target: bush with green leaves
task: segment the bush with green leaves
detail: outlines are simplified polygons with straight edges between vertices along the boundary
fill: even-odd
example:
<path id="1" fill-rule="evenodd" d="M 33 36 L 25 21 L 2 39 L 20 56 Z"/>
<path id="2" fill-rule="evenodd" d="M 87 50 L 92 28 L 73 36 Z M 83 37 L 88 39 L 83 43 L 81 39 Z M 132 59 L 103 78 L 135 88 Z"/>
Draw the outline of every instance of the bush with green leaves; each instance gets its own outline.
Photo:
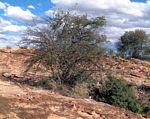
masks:
<path id="1" fill-rule="evenodd" d="M 120 79 L 116 79 L 115 77 L 110 76 L 108 81 L 105 82 L 105 84 L 97 86 L 98 85 L 93 85 L 91 88 L 90 93 L 89 93 L 91 97 L 97 101 L 105 102 L 106 103 L 117 106 L 128 109 L 134 112 L 138 113 L 142 112 L 140 111 L 142 110 L 140 105 L 130 85 L 128 85 L 125 81 Z"/>
<path id="2" fill-rule="evenodd" d="M 47 68 L 49 70 L 51 70 L 51 75 L 60 81 L 64 83 L 68 83 L 70 85 L 74 85 L 75 81 L 79 76 L 79 74 L 77 77 L 76 73 L 78 70 L 82 70 L 82 72 L 90 72 L 90 74 L 96 70 L 98 69 L 98 61 L 101 55 L 100 55 L 103 51 L 100 45 L 106 41 L 106 36 L 100 32 L 103 28 L 106 22 L 105 17 L 98 17 L 90 19 L 85 15 L 75 15 L 68 12 L 66 12 L 58 11 L 53 17 L 49 18 L 49 17 L 41 21 L 35 22 L 33 23 L 35 23 L 34 27 L 29 27 L 27 31 L 24 39 L 22 40 L 20 45 L 34 48 L 35 50 L 32 57 L 28 60 L 29 65 L 28 69 L 29 68 L 36 65 L 34 64 L 41 64 Z M 44 24 L 42 28 L 38 25 L 42 23 L 43 24 Z"/>
<path id="3" fill-rule="evenodd" d="M 143 104 L 142 106 L 143 110 L 142 108 L 142 114 L 146 116 L 150 117 L 150 103 L 145 103 L 147 104 Z"/>
<path id="4" fill-rule="evenodd" d="M 33 80 L 27 79 L 23 81 L 20 82 L 26 84 L 33 86 L 38 87 L 39 87 L 53 91 L 61 94 L 67 96 L 78 98 L 84 98 L 88 97 L 89 87 L 93 84 L 95 84 L 95 81 L 90 74 L 89 74 L 85 72 L 79 71 L 75 73 L 73 77 L 72 75 L 72 79 L 68 80 L 67 80 L 64 82 L 63 80 L 59 80 L 56 76 L 49 77 L 37 80 Z"/>
<path id="5" fill-rule="evenodd" d="M 150 117 L 150 94 L 149 96 L 150 92 L 150 86 L 146 85 L 142 84 L 144 85 L 142 85 L 138 87 L 138 91 L 140 92 L 139 95 L 139 99 L 141 104 L 142 110 L 142 114 L 145 116 Z"/>

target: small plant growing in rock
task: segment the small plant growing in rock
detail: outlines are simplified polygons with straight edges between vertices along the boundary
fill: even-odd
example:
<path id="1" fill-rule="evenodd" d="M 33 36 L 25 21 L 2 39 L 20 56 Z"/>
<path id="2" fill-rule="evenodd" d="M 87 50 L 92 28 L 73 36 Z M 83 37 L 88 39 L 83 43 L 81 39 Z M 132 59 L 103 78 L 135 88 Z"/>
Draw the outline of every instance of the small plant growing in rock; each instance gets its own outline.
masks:
<path id="1" fill-rule="evenodd" d="M 6 49 L 11 49 L 11 46 L 6 46 Z"/>
<path id="2" fill-rule="evenodd" d="M 26 46 L 21 46 L 18 48 L 23 49 L 28 49 L 28 47 Z"/>

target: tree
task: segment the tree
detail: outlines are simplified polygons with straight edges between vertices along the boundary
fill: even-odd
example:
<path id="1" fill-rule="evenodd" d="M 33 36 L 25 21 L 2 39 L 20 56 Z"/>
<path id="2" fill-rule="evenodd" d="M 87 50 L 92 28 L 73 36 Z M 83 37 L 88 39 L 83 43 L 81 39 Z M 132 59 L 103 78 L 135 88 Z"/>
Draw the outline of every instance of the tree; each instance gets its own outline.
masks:
<path id="1" fill-rule="evenodd" d="M 104 34 L 100 34 L 100 28 L 104 26 L 105 24 L 105 18 L 103 17 L 99 17 L 91 19 L 88 19 L 88 17 L 84 15 L 80 16 L 73 15 L 68 12 L 57 12 L 54 16 L 46 19 L 43 22 L 45 27 L 40 27 L 37 23 L 35 27 L 31 27 L 27 30 L 27 34 L 28 36 L 23 39 L 21 43 L 28 46 L 32 47 L 35 49 L 34 54 L 34 56 L 29 60 L 30 64 L 29 66 L 31 67 L 36 63 L 42 64 L 51 70 L 52 77 L 64 83 L 64 82 L 70 84 L 70 85 L 75 83 L 75 81 L 80 78 L 76 78 L 80 71 L 80 74 L 84 72 L 90 72 L 89 75 L 95 69 L 91 66 L 98 66 L 97 64 L 102 50 L 99 46 L 100 43 L 105 42 L 106 38 Z"/>
<path id="2" fill-rule="evenodd" d="M 118 44 L 117 42 L 117 47 L 118 51 L 121 55 L 121 56 L 125 57 L 134 58 L 141 58 L 144 53 L 144 51 L 147 47 L 148 40 L 148 36 L 145 31 L 141 30 L 134 30 L 136 31 L 131 31 L 125 32 L 123 36 L 121 36 L 121 39 L 120 37 Z"/>

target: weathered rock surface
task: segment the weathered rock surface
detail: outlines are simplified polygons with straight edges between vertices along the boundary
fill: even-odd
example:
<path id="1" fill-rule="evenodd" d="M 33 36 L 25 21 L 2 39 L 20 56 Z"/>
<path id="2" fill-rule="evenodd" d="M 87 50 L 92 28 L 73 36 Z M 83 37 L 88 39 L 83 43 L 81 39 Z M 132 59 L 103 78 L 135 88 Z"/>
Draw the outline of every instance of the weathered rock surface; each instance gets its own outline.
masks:
<path id="1" fill-rule="evenodd" d="M 52 93 L 48 91 L 40 89 L 36 89 L 18 84 L 14 84 L 14 83 L 1 80 L 3 77 L 8 78 L 10 77 L 18 80 L 22 78 L 25 67 L 24 61 L 30 57 L 30 50 L 19 50 L 19 54 L 17 49 L 0 49 L 0 73 L 3 75 L 0 79 L 0 119 L 6 119 L 4 118 L 11 119 L 140 119 L 144 118 L 140 116 L 124 109 L 123 109 L 103 103 L 98 103 L 94 101 L 87 99 L 75 99 L 67 97 L 62 96 L 58 94 Z M 129 60 L 125 60 L 121 58 L 109 57 L 102 57 L 99 62 L 102 67 L 103 65 L 103 76 L 104 76 L 110 73 L 114 74 L 115 76 L 122 77 L 126 80 L 130 82 L 134 83 L 138 85 L 144 84 L 146 85 L 150 85 L 150 62 L 133 59 Z M 37 75 L 47 75 L 47 72 L 42 70 L 37 71 Z M 30 74 L 34 73 L 34 68 L 31 68 Z"/>
<path id="2" fill-rule="evenodd" d="M 146 85 L 150 85 L 150 62 L 148 61 L 144 61 L 136 59 L 127 60 L 117 57 L 102 57 L 99 61 L 100 64 L 103 68 L 102 73 L 103 71 L 103 76 L 104 78 L 106 74 L 107 75 L 111 73 L 116 76 L 119 77 L 123 78 L 128 81 L 132 83 L 134 83 L 138 85 L 144 84 Z M 19 77 L 22 77 L 24 74 L 25 69 L 26 71 L 26 64 L 24 63 L 32 54 L 32 50 L 26 49 L 0 49 L 0 72 L 6 72 L 4 73 L 14 74 Z M 42 75 L 47 76 L 49 73 L 41 67 L 37 70 L 36 75 Z M 29 72 L 30 75 L 34 74 L 35 70 L 36 70 L 34 66 Z"/>
<path id="3" fill-rule="evenodd" d="M 148 85 L 150 86 L 150 62 L 148 61 L 144 61 L 136 59 L 133 59 L 127 60 L 117 57 L 104 57 L 102 58 L 101 58 L 99 62 L 103 67 L 103 75 L 106 75 L 110 73 L 117 77 L 123 78 L 123 79 L 127 80 L 127 81 L 137 85 L 143 85 L 141 84 Z"/>
<path id="4" fill-rule="evenodd" d="M 11 119 L 145 119 L 139 115 L 133 113 L 124 109 L 123 109 L 103 103 L 98 103 L 94 101 L 86 99 L 75 99 L 67 97 L 62 96 L 58 94 L 52 93 L 48 91 L 40 89 L 31 88 L 26 86 L 17 85 L 13 83 L 5 81 L 0 80 L 0 119 L 6 119 L 4 118 Z"/>

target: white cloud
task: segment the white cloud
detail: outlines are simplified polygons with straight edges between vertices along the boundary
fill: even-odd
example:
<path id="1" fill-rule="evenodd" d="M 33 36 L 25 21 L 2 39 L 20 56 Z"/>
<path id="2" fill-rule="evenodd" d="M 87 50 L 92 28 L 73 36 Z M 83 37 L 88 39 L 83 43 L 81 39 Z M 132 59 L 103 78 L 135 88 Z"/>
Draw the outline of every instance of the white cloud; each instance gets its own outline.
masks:
<path id="1" fill-rule="evenodd" d="M 51 10 L 51 9 L 47 11 L 46 10 L 45 15 L 49 16 L 53 16 L 54 12 L 54 10 Z"/>
<path id="2" fill-rule="evenodd" d="M 6 10 L 5 11 L 5 16 L 11 17 L 18 20 L 19 20 L 31 21 L 35 18 L 37 17 L 28 10 L 24 10 L 21 8 L 17 6 L 8 6 Z"/>
<path id="3" fill-rule="evenodd" d="M 27 28 L 25 26 L 21 26 L 13 25 L 9 25 L 5 27 L 4 27 L 3 31 L 6 32 L 18 32 L 23 31 Z"/>
<path id="4" fill-rule="evenodd" d="M 7 46 L 16 47 L 18 42 L 21 40 L 20 36 L 8 35 L 0 34 L 0 47 L 6 47 Z"/>
<path id="5" fill-rule="evenodd" d="M 25 30 L 26 30 L 27 27 L 26 26 L 22 26 L 16 25 L 10 22 L 11 21 L 4 20 L 4 19 L 0 17 L 0 47 L 11 46 L 13 46 L 14 47 L 18 41 L 22 40 L 21 39 L 20 34 L 21 36 L 20 32 L 21 33 Z M 12 35 L 9 35 L 9 33 L 12 33 Z M 18 33 L 19 31 L 19 35 Z"/>
<path id="6" fill-rule="evenodd" d="M 9 17 L 10 19 L 9 21 L 3 18 L 5 17 L 1 16 L 0 17 L 0 47 L 4 47 L 8 45 L 11 46 L 15 46 L 16 43 L 21 40 L 21 33 L 22 33 L 28 28 L 22 24 L 23 25 L 18 25 L 18 21 L 16 20 L 31 21 L 35 18 L 37 18 L 37 16 L 33 14 L 30 10 L 26 9 L 28 10 L 23 10 L 21 7 L 17 6 L 11 6 L 10 4 L 2 2 L 0 2 L 0 10 L 3 10 L 4 12 L 4 16 Z M 33 6 L 28 6 L 28 7 L 32 8 L 33 10 Z"/>
<path id="7" fill-rule="evenodd" d="M 6 4 L 2 2 L 0 2 L 0 9 L 5 9 L 6 8 Z"/>
<path id="8" fill-rule="evenodd" d="M 0 33 L 11 32 L 21 32 L 23 31 L 28 27 L 24 26 L 20 26 L 12 24 L 10 21 L 5 20 L 1 18 L 0 19 Z"/>
<path id="9" fill-rule="evenodd" d="M 3 19 L 4 18 L 0 18 L 0 25 L 1 27 L 5 27 L 7 25 L 11 25 L 11 22 Z"/>
<path id="10" fill-rule="evenodd" d="M 33 5 L 29 5 L 28 8 L 32 9 L 36 9 L 35 8 Z"/>
<path id="11" fill-rule="evenodd" d="M 10 17 L 18 20 L 31 21 L 35 18 L 37 18 L 37 16 L 33 14 L 30 10 L 26 9 L 28 10 L 23 10 L 21 7 L 17 6 L 11 6 L 10 4 L 2 2 L 0 2 L 0 10 L 1 8 L 4 12 L 4 15 L 8 17 Z M 35 7 L 31 5 L 29 5 L 28 8 L 33 9 L 35 9 Z"/>
<path id="12" fill-rule="evenodd" d="M 128 30 L 132 30 L 136 29 L 136 28 L 145 30 L 148 33 L 150 33 L 150 9 L 150 0 L 145 3 L 136 2 L 132 2 L 129 0 L 51 0 L 52 3 L 56 5 L 55 6 L 53 9 L 55 9 L 60 8 L 64 10 L 77 11 L 76 13 L 88 14 L 91 17 L 101 16 L 105 16 L 107 21 L 107 26 L 106 24 L 105 32 L 111 42 L 115 43 L 124 32 Z M 45 13 L 47 14 L 51 14 L 52 10 L 50 10 Z"/>
<path id="13" fill-rule="evenodd" d="M 140 16 L 142 16 L 143 15 L 142 10 L 144 10 L 145 4 L 143 3 L 134 3 L 129 0 L 88 0 L 90 1 L 84 0 L 77 0 L 79 1 L 75 0 L 52 0 L 52 3 L 56 4 L 56 7 L 60 8 L 64 8 L 68 9 L 69 8 L 73 9 L 74 8 L 78 8 L 79 10 L 90 11 L 105 10 L 112 9 L 113 11 L 120 12 L 124 13 L 129 14 Z"/>

